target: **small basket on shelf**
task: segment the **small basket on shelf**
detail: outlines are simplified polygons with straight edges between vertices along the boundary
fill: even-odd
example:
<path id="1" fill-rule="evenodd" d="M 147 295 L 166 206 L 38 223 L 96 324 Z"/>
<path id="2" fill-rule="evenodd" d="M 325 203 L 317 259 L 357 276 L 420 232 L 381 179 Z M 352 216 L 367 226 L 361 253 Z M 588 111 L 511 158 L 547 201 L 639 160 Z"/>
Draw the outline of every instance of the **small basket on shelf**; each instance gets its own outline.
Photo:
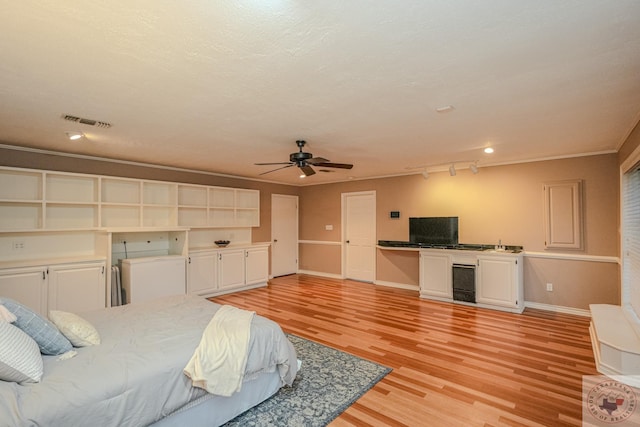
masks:
<path id="1" fill-rule="evenodd" d="M 217 240 L 213 242 L 219 247 L 226 247 L 231 242 L 228 240 Z"/>

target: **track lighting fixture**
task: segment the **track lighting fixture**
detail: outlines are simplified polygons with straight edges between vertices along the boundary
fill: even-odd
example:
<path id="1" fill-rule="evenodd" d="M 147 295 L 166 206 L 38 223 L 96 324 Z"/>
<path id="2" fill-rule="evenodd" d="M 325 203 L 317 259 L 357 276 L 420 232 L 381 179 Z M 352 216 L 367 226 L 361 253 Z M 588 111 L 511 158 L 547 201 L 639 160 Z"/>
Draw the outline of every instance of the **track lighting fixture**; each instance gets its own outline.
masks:
<path id="1" fill-rule="evenodd" d="M 476 160 L 471 161 L 467 160 L 462 160 L 447 164 L 437 164 L 426 166 L 421 166 L 422 172 L 420 172 L 425 180 L 429 178 L 429 172 L 438 172 L 446 170 L 446 166 L 449 165 L 448 169 L 449 175 L 453 177 L 457 175 L 457 169 L 456 167 L 464 169 L 468 168 L 473 175 L 478 174 L 479 170 L 478 165 L 477 166 L 478 161 Z"/>

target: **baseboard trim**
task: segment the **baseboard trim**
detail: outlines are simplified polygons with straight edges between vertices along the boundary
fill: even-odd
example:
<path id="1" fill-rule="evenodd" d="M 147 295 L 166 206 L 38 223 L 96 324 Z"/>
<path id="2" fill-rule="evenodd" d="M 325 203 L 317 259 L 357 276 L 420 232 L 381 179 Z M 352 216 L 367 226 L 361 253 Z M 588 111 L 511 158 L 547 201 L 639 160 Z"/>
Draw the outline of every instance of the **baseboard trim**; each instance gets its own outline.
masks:
<path id="1" fill-rule="evenodd" d="M 297 274 L 304 274 L 317 276 L 336 279 L 343 279 L 343 278 L 340 274 L 336 274 L 323 272 L 314 271 L 306 270 L 298 270 Z"/>
<path id="2" fill-rule="evenodd" d="M 373 282 L 376 286 L 377 285 L 396 288 L 410 290 L 419 292 L 419 286 L 417 285 L 413 285 L 395 282 L 390 282 L 377 280 Z"/>
<path id="3" fill-rule="evenodd" d="M 590 317 L 591 315 L 589 310 L 573 308 L 571 307 L 559 306 L 553 305 L 534 302 L 525 301 L 525 308 L 530 308 L 561 313 L 581 316 L 586 317 Z"/>

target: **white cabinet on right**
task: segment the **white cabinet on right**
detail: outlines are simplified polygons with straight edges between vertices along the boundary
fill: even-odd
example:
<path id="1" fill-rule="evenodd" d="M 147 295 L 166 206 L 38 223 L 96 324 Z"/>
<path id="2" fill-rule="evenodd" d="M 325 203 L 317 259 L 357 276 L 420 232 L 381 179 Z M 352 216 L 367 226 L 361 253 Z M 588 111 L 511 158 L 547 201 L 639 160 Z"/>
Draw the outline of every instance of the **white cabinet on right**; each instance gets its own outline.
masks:
<path id="1" fill-rule="evenodd" d="M 268 281 L 269 271 L 269 258 L 268 247 L 264 246 L 255 248 L 247 249 L 245 251 L 245 281 L 246 285 L 251 285 L 259 283 L 265 283 Z"/>
<path id="2" fill-rule="evenodd" d="M 507 256 L 493 255 L 478 255 L 478 268 L 476 282 L 476 300 L 478 304 L 510 311 L 520 313 L 524 310 L 523 291 L 523 262 L 522 255 L 511 255 Z"/>
<path id="3" fill-rule="evenodd" d="M 269 274 L 269 255 L 268 244 L 256 244 L 243 247 L 224 248 L 195 250 L 190 253 L 188 259 L 188 270 L 187 293 L 208 297 L 267 285 Z"/>

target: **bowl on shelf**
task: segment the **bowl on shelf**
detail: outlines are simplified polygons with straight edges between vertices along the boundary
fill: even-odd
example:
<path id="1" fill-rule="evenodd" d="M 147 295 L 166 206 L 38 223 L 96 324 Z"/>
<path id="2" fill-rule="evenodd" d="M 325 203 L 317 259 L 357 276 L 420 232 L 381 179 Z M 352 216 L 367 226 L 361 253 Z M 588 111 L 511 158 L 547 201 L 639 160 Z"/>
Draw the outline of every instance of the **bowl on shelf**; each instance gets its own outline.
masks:
<path id="1" fill-rule="evenodd" d="M 231 242 L 228 240 L 217 240 L 213 242 L 219 247 L 225 247 Z"/>

